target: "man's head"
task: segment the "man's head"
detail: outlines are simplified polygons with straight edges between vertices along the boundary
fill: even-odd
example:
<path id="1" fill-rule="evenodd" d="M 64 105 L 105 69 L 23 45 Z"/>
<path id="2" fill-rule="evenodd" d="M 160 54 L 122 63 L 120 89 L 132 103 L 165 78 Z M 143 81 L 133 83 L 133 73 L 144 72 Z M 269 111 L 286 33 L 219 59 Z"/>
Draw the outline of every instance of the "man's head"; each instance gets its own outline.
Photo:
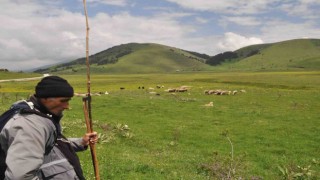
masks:
<path id="1" fill-rule="evenodd" d="M 64 79 L 60 77 L 56 76 L 47 76 L 40 81 L 35 88 L 35 95 L 47 109 L 47 110 L 56 115 L 61 115 L 64 110 L 69 108 L 69 101 L 73 95 L 74 94 L 73 87 Z"/>

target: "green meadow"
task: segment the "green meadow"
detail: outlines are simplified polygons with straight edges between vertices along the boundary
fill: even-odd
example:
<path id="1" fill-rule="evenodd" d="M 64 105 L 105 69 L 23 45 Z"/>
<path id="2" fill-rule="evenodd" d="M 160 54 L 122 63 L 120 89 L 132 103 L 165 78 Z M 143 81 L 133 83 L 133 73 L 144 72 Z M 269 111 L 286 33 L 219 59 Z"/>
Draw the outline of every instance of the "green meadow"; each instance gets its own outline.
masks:
<path id="1" fill-rule="evenodd" d="M 189 180 L 222 179 L 320 179 L 320 173 L 320 71 L 301 72 L 237 72 L 222 73 L 214 72 L 155 74 L 129 74 L 123 75 L 91 74 L 91 87 L 92 93 L 103 92 L 100 96 L 93 96 L 92 103 L 93 129 L 99 133 L 100 142 L 96 145 L 101 179 L 182 179 Z M 6 82 L 0 83 L 0 111 L 2 112 L 18 99 L 24 99 L 33 93 L 37 81 L 27 81 L 25 82 Z M 69 137 L 82 136 L 86 130 L 82 108 L 82 97 L 74 97 L 70 103 L 71 109 L 65 112 L 62 124 L 64 133 Z M 73 85 L 76 93 L 86 93 L 86 75 L 61 75 Z M 78 153 L 87 179 L 94 179 L 90 151 Z M 238 91 L 234 95 L 206 95 L 204 90 L 219 90 Z M 169 93 L 164 90 L 176 87 L 187 86 L 189 91 Z M 205 106 L 211 102 L 213 106 Z M 0 79 L 4 79 L 2 73 Z M 120 91 L 120 87 L 126 88 Z"/>

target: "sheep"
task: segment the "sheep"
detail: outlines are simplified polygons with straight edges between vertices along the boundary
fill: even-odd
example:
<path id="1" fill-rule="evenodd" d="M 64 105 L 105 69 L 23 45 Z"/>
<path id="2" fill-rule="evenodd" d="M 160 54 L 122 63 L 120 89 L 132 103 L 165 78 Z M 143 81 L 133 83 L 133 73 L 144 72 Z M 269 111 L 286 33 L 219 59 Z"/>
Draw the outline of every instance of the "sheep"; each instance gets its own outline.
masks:
<path id="1" fill-rule="evenodd" d="M 206 90 L 205 89 L 204 94 L 209 95 L 213 94 L 216 95 L 231 95 L 231 94 L 235 95 L 237 93 L 236 89 L 235 91 L 225 90 L 218 89 L 214 90 Z"/>
<path id="2" fill-rule="evenodd" d="M 188 89 L 192 86 L 181 86 L 180 89 Z"/>
<path id="3" fill-rule="evenodd" d="M 213 90 L 206 90 L 205 89 L 204 94 L 209 95 L 213 94 L 217 91 Z"/>
<path id="4" fill-rule="evenodd" d="M 107 94 L 105 95 L 110 94 L 106 91 L 105 93 L 101 92 L 94 93 L 90 93 L 91 96 L 101 96 L 103 94 Z M 81 97 L 86 97 L 87 95 L 87 93 L 76 93 L 75 91 L 74 96 Z"/>
<path id="5" fill-rule="evenodd" d="M 208 94 L 210 95 L 213 94 L 214 94 L 218 91 L 214 90 L 209 90 Z"/>
<path id="6" fill-rule="evenodd" d="M 164 90 L 167 92 L 176 92 L 176 89 L 166 89 L 168 90 Z"/>
<path id="7" fill-rule="evenodd" d="M 229 95 L 229 91 L 222 91 L 221 90 L 220 95 Z"/>
<path id="8" fill-rule="evenodd" d="M 206 107 L 213 107 L 213 102 L 208 102 L 210 103 L 203 105 Z"/>
<path id="9" fill-rule="evenodd" d="M 159 96 L 160 96 L 160 93 L 159 93 L 152 91 L 153 92 L 149 92 L 149 94 L 153 94 Z"/>
<path id="10" fill-rule="evenodd" d="M 232 95 L 236 95 L 238 92 L 239 91 L 236 90 L 232 91 Z"/>
<path id="11" fill-rule="evenodd" d="M 187 92 L 188 91 L 188 87 L 190 86 L 182 86 L 178 88 L 170 88 L 164 91 L 169 92 Z"/>
<path id="12" fill-rule="evenodd" d="M 86 97 L 88 95 L 84 93 L 76 93 L 75 91 L 74 96 L 81 97 Z"/>
<path id="13" fill-rule="evenodd" d="M 177 89 L 174 91 L 179 92 L 186 92 L 187 90 L 188 89 L 179 88 L 181 89 Z"/>

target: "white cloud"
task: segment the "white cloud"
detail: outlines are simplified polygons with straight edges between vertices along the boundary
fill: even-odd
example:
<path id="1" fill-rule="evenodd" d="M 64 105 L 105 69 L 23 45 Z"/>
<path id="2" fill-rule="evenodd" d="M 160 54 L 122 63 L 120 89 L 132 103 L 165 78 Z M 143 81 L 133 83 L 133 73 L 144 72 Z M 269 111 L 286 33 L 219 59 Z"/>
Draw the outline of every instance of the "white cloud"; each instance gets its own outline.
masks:
<path id="1" fill-rule="evenodd" d="M 243 26 L 256 26 L 261 25 L 261 23 L 257 18 L 250 16 L 231 16 L 229 17 L 225 16 L 223 17 L 219 20 L 220 24 L 223 24 L 224 26 L 228 24 L 235 24 Z"/>
<path id="2" fill-rule="evenodd" d="M 0 46 L 5 48 L 0 48 L 1 61 L 16 62 L 28 61 L 30 63 L 25 63 L 23 68 L 31 68 L 44 65 L 57 63 L 85 56 L 85 18 L 83 14 L 69 12 L 57 9 L 50 9 L 56 12 L 54 16 L 40 15 L 36 13 L 37 9 L 46 9 L 46 7 L 39 7 L 35 8 L 29 8 L 30 10 L 26 12 L 27 16 L 23 17 L 11 17 L 5 14 L 0 15 L 0 20 L 8 25 L 1 28 Z M 183 39 L 187 39 L 189 33 L 196 31 L 193 27 L 179 23 L 176 19 L 182 17 L 188 16 L 190 14 L 182 13 L 173 13 L 157 15 L 153 17 L 133 16 L 128 13 L 122 13 L 111 16 L 105 13 L 100 13 L 95 16 L 89 18 L 90 34 L 90 54 L 96 53 L 116 45 L 132 42 L 151 42 L 175 46 L 179 42 Z M 8 68 L 14 70 L 20 70 L 21 67 L 11 64 Z M 19 8 L 23 8 L 22 4 Z M 28 6 L 31 4 L 24 4 Z"/>
<path id="3" fill-rule="evenodd" d="M 204 24 L 208 22 L 208 19 L 203 18 L 199 17 L 196 17 L 196 22 L 201 23 L 199 24 Z"/>
<path id="4" fill-rule="evenodd" d="M 238 1 L 230 0 L 218 1 L 198 0 L 196 1 L 192 0 L 167 0 L 167 1 L 175 3 L 185 8 L 204 11 L 210 11 L 229 14 L 249 14 L 260 13 L 268 9 L 270 4 L 276 3 L 277 2 L 281 2 L 281 0 L 261 0 L 257 1 L 253 0 L 236 0 Z"/>
<path id="5" fill-rule="evenodd" d="M 261 29 L 262 33 L 261 37 L 267 41 L 265 42 L 274 42 L 292 39 L 302 38 L 307 37 L 318 38 L 320 37 L 320 33 L 314 22 L 310 21 L 305 22 L 301 23 L 293 23 L 285 21 L 279 20 L 274 20 L 272 21 L 266 22 L 265 26 Z"/>
<path id="6" fill-rule="evenodd" d="M 167 1 L 175 3 L 183 7 L 192 9 L 203 10 L 208 10 L 206 11 L 213 10 L 224 10 L 232 6 L 235 3 L 228 1 L 216 1 L 198 0 L 196 1 L 192 0 L 182 0 L 184 1 L 178 0 L 167 0 Z"/>
<path id="7" fill-rule="evenodd" d="M 126 6 L 128 2 L 126 1 L 128 0 L 87 0 L 87 4 L 94 3 L 99 3 L 112 5 L 119 6 Z"/>
<path id="8" fill-rule="evenodd" d="M 173 42 L 178 41 L 183 38 L 187 37 L 188 33 L 195 31 L 192 27 L 185 25 L 180 24 L 168 15 L 157 16 L 152 18 L 133 16 L 127 13 L 118 14 L 113 16 L 104 13 L 100 13 L 95 17 L 91 21 L 91 30 L 92 44 L 95 51 L 99 50 L 104 50 L 109 46 L 132 42 L 149 42 L 162 43 L 166 44 L 169 42 Z"/>
<path id="9" fill-rule="evenodd" d="M 0 32 L 0 53 L 1 65 L 2 67 L 5 61 L 8 69 L 17 70 L 31 68 L 38 66 L 46 65 L 50 63 L 54 63 L 61 62 L 67 59 L 78 57 L 83 48 L 85 43 L 84 40 L 85 29 L 84 18 L 81 14 L 68 12 L 63 10 L 55 9 L 33 3 L 33 1 L 27 1 L 24 3 L 18 3 L 15 1 L 5 1 L 3 5 L 0 9 L 0 21 L 5 25 L 1 27 Z M 11 12 L 20 12 L 16 14 L 8 11 L 2 7 L 9 8 Z M 48 14 L 44 14 L 47 10 Z M 55 15 L 52 16 L 53 11 Z"/>
<path id="10" fill-rule="evenodd" d="M 314 0 L 301 0 L 297 1 L 288 3 L 285 3 L 280 6 L 280 9 L 285 12 L 290 16 L 296 16 L 302 19 L 319 19 L 320 15 L 320 10 L 319 12 L 320 5 L 320 1 Z"/>
<path id="11" fill-rule="evenodd" d="M 221 50 L 226 51 L 233 51 L 243 47 L 255 44 L 260 44 L 264 42 L 259 38 L 255 37 L 246 37 L 236 34 L 232 32 L 226 32 L 225 35 L 224 39 L 220 42 L 219 41 L 218 46 Z"/>

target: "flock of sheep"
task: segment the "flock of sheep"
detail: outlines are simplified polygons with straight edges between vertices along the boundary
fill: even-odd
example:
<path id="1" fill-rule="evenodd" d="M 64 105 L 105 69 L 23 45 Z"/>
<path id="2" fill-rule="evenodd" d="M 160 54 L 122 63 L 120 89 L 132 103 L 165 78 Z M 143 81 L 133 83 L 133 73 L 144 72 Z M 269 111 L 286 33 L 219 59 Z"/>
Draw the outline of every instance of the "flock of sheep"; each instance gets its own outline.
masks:
<path id="1" fill-rule="evenodd" d="M 216 89 L 214 90 L 205 90 L 204 93 L 206 95 L 236 95 L 238 93 L 246 93 L 246 91 L 242 89 L 243 90 L 232 90 L 234 91 L 228 90 Z M 182 86 L 175 88 L 170 88 L 163 91 L 170 93 L 183 92 L 187 92 L 190 88 L 191 90 L 191 86 Z M 155 88 L 150 87 L 149 90 L 148 88 L 150 94 L 155 94 L 159 95 L 159 93 L 155 92 Z M 164 88 L 164 86 L 157 85 L 156 87 L 159 88 Z"/>
<path id="2" fill-rule="evenodd" d="M 204 94 L 209 95 L 213 95 L 211 94 L 216 95 L 235 95 L 239 92 L 245 93 L 247 91 L 243 90 L 239 90 L 241 91 L 235 90 L 231 91 L 229 90 L 225 90 L 217 89 L 215 90 L 206 90 L 205 89 Z"/>
<path id="3" fill-rule="evenodd" d="M 246 91 L 242 89 L 243 90 L 231 90 L 214 89 L 210 90 L 204 90 L 204 95 L 235 95 L 239 93 L 246 93 Z M 179 86 L 181 87 L 173 88 L 169 88 L 163 91 L 175 95 L 175 93 L 179 93 L 188 92 L 191 88 L 191 86 Z M 160 89 L 165 87 L 162 85 L 157 85 L 155 88 L 151 87 L 150 87 L 147 89 L 144 88 L 144 86 L 139 86 L 138 89 L 140 89 L 144 90 L 150 94 L 156 95 L 160 96 L 160 93 L 154 89 Z M 97 96 L 106 95 L 110 94 L 106 91 L 107 92 L 103 92 L 91 93 L 91 96 Z M 214 107 L 213 102 L 210 102 L 208 103 L 201 106 L 208 107 Z M 84 97 L 87 95 L 83 93 L 74 93 L 75 96 Z M 125 90 L 125 88 L 124 87 L 120 87 L 120 90 Z"/>
<path id="4" fill-rule="evenodd" d="M 247 91 L 243 90 L 236 90 L 230 91 L 232 90 L 226 90 L 217 89 L 213 90 L 205 90 L 204 93 L 206 95 L 235 95 L 240 92 L 240 93 L 244 93 Z M 175 88 L 170 88 L 163 91 L 170 93 L 182 92 L 186 92 L 192 87 L 190 86 L 182 86 Z M 155 88 L 150 87 L 146 90 L 151 94 L 161 95 L 159 93 L 155 91 Z M 98 96 L 110 94 L 107 92 L 108 91 L 104 92 L 91 93 L 91 96 Z M 74 93 L 75 96 L 84 97 L 87 95 L 84 93 Z M 164 88 L 164 86 L 162 85 L 157 85 L 156 87 L 157 89 Z M 144 89 L 144 87 L 139 86 L 138 89 Z M 124 90 L 125 89 L 124 87 L 120 87 L 120 90 Z"/>

